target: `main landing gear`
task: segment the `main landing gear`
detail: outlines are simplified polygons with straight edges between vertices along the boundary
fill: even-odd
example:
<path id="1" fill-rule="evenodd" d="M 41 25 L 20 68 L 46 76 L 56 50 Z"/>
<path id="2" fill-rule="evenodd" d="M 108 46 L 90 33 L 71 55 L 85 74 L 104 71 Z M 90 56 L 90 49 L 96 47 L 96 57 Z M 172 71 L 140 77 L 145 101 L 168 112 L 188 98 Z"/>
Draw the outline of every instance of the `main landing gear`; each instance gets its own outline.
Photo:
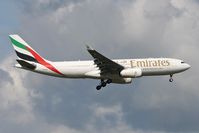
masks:
<path id="1" fill-rule="evenodd" d="M 99 90 L 103 87 L 104 87 L 108 84 L 112 83 L 112 81 L 113 80 L 109 79 L 105 81 L 102 79 L 101 80 L 100 84 L 95 88 L 98 90 Z"/>
<path id="2" fill-rule="evenodd" d="M 172 79 L 173 74 L 170 74 L 170 77 L 169 82 L 173 82 L 173 77 Z"/>

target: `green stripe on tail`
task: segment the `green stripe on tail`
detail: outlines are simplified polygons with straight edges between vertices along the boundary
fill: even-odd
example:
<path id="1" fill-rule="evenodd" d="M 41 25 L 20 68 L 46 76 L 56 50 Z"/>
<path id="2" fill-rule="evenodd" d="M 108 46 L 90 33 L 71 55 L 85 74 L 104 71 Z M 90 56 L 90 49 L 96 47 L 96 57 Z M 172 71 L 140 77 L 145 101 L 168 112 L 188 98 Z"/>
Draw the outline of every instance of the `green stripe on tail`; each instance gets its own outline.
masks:
<path id="1" fill-rule="evenodd" d="M 12 44 L 27 51 L 28 51 L 26 48 L 26 46 L 12 38 L 12 37 L 9 36 L 9 37 L 11 40 Z"/>

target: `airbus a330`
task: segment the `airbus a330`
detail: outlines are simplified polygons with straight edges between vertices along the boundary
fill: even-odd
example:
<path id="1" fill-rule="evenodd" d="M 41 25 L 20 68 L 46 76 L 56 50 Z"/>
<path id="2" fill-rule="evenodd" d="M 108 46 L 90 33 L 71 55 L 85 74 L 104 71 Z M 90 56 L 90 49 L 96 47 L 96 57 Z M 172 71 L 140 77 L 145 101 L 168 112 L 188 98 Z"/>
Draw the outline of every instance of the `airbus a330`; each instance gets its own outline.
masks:
<path id="1" fill-rule="evenodd" d="M 96 88 L 98 90 L 110 83 L 125 84 L 131 83 L 133 78 L 138 78 L 143 76 L 168 75 L 170 76 L 169 82 L 173 81 L 172 75 L 174 74 L 182 72 L 190 68 L 190 65 L 186 63 L 182 60 L 169 58 L 155 58 L 133 59 L 118 59 L 112 60 L 106 57 L 91 47 L 87 46 L 87 50 L 93 58 L 93 60 L 85 61 L 50 61 L 46 59 L 41 56 L 23 40 L 20 36 L 16 35 L 9 35 L 12 44 L 18 57 L 16 60 L 18 62 L 15 67 L 27 70 L 38 73 L 57 77 L 68 78 L 87 78 L 96 79 L 100 80 L 99 86 L 98 84 Z"/>

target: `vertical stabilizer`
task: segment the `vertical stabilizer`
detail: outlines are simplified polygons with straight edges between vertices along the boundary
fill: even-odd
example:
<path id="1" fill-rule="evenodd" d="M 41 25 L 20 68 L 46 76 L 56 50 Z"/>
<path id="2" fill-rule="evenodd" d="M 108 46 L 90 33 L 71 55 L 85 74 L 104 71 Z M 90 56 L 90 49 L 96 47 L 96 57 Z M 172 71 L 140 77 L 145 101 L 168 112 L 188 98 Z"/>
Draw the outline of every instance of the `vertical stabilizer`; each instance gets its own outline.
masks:
<path id="1" fill-rule="evenodd" d="M 45 60 L 44 58 L 40 56 L 37 52 L 28 45 L 20 36 L 16 35 L 9 35 L 9 37 L 13 46 L 18 57 L 21 59 L 34 62 L 39 62 L 39 58 L 41 60 Z"/>

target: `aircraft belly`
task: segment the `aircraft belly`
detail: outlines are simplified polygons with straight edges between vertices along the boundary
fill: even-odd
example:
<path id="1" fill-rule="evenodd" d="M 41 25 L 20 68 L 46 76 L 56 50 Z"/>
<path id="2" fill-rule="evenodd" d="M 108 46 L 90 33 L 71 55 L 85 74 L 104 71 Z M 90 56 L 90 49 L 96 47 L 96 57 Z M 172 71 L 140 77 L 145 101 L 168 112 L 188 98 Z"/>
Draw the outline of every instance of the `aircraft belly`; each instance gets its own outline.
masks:
<path id="1" fill-rule="evenodd" d="M 142 68 L 142 75 L 145 76 L 160 75 L 167 75 L 177 73 L 181 71 L 177 69 L 172 67 L 168 67 L 166 68 Z"/>
<path id="2" fill-rule="evenodd" d="M 82 78 L 86 78 L 85 75 L 85 73 L 87 73 L 93 70 L 93 68 L 87 67 L 66 67 L 66 68 L 61 70 L 62 72 L 65 76 L 66 77 L 71 77 L 78 78 L 78 77 Z"/>

